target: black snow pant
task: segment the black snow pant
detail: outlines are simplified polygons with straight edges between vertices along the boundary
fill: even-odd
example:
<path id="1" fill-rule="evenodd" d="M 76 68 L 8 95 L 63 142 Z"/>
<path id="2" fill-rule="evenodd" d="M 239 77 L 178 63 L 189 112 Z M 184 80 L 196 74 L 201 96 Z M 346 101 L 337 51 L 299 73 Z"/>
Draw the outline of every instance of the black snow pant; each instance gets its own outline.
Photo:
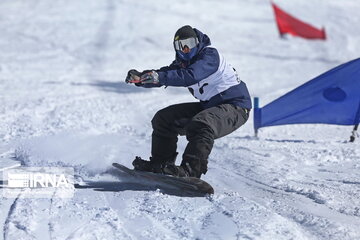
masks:
<path id="1" fill-rule="evenodd" d="M 201 103 L 183 103 L 181 104 L 172 105 L 161 110 L 156 113 L 152 120 L 153 133 L 152 134 L 152 147 L 151 152 L 152 156 L 151 160 L 159 163 L 174 162 L 177 154 L 176 151 L 177 147 L 178 135 L 186 135 L 188 143 L 183 154 L 181 166 L 188 163 L 198 177 L 207 172 L 208 157 L 212 149 L 215 139 L 222 137 L 236 130 L 248 120 L 249 114 L 249 110 L 230 104 L 223 104 L 203 110 Z"/>

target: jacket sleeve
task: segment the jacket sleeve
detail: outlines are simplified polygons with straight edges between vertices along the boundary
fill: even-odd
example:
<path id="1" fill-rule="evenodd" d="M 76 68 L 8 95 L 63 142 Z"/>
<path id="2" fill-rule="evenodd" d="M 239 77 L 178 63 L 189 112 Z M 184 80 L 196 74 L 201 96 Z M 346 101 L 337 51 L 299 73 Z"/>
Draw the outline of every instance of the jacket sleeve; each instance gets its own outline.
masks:
<path id="1" fill-rule="evenodd" d="M 160 71 L 161 72 L 173 70 L 177 69 L 181 66 L 181 62 L 176 59 L 177 60 L 175 60 L 168 66 L 161 67 L 159 70 L 156 71 L 158 72 Z"/>
<path id="2" fill-rule="evenodd" d="M 168 71 L 172 70 L 177 69 L 181 66 L 181 62 L 177 61 L 179 60 L 175 60 L 168 66 L 166 66 L 162 67 L 158 70 L 155 71 L 159 73 L 161 70 L 161 72 Z M 164 85 L 160 82 L 159 84 L 155 84 L 149 83 L 141 85 L 138 86 L 146 88 L 160 87 Z M 146 70 L 141 73 L 143 73 L 147 71 L 152 71 L 150 70 Z"/>
<path id="3" fill-rule="evenodd" d="M 217 50 L 214 48 L 204 48 L 198 55 L 195 61 L 184 69 L 179 66 L 172 68 L 162 68 L 158 71 L 159 77 L 159 81 L 161 85 L 170 86 L 182 86 L 187 87 L 192 85 L 206 78 L 215 72 L 216 72 L 219 66 L 220 59 Z"/>

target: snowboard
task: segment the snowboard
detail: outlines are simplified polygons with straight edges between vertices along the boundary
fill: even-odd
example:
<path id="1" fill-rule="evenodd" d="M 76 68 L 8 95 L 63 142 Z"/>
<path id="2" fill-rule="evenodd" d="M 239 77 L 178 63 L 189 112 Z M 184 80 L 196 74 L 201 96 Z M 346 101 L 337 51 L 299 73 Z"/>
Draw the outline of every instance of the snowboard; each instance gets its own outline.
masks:
<path id="1" fill-rule="evenodd" d="M 205 181 L 198 178 L 192 177 L 177 177 L 169 175 L 159 174 L 131 169 L 121 164 L 117 163 L 111 164 L 118 170 L 135 178 L 141 181 L 155 182 L 157 186 L 160 190 L 165 189 L 172 188 L 177 190 L 185 195 L 193 194 L 194 195 L 199 195 L 214 194 L 214 189 L 210 184 Z"/>

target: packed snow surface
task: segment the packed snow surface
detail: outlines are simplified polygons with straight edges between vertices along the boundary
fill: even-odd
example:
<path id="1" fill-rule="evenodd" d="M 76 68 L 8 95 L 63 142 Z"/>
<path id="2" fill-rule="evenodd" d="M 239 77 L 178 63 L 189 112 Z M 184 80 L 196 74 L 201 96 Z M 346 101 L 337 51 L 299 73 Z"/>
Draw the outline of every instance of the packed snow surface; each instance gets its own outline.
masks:
<path id="1" fill-rule="evenodd" d="M 77 181 L 90 181 L 104 184 L 105 191 L 96 191 L 92 188 L 76 189 L 74 197 L 67 199 L 33 199 L 0 197 L 0 238 L 5 239 L 195 239 L 360 239 L 360 138 L 352 144 L 348 142 L 352 127 L 327 125 L 298 125 L 261 128 L 258 139 L 254 137 L 251 117 L 247 123 L 234 133 L 216 141 L 209 160 L 209 171 L 203 178 L 215 187 L 215 194 L 207 197 L 183 197 L 134 186 L 125 178 L 110 174 L 111 163 L 116 162 L 129 166 L 136 155 L 146 158 L 150 155 L 151 131 L 151 120 L 156 111 L 171 104 L 195 101 L 185 88 L 145 89 L 125 84 L 124 80 L 128 69 L 154 69 L 170 64 L 174 57 L 172 42 L 175 31 L 183 25 L 190 24 L 207 34 L 218 49 L 237 70 L 242 80 L 247 83 L 251 95 L 260 97 L 261 105 L 266 104 L 325 71 L 357 57 L 360 50 L 360 6 L 357 0 L 275 1 L 279 6 L 290 13 L 318 27 L 326 26 L 328 41 L 313 41 L 297 38 L 279 39 L 270 2 L 263 0 L 235 0 L 217 1 L 213 0 L 181 1 L 154 0 L 150 1 L 114 0 L 45 1 L 5 0 L 0 2 L 0 158 L 12 157 L 26 166 L 57 166 L 74 168 Z M 178 148 L 181 154 L 187 141 L 181 137 Z M 115 190 L 107 187 L 113 185 L 120 186 Z"/>

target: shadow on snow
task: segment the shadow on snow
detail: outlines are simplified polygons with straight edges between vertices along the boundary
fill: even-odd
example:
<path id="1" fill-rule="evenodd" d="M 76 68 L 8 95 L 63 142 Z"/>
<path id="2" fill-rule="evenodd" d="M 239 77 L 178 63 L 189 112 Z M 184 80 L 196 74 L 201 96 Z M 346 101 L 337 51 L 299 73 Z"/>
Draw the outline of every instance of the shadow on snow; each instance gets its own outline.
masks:
<path id="1" fill-rule="evenodd" d="M 71 84 L 74 86 L 87 86 L 96 87 L 103 91 L 107 92 L 122 93 L 136 93 L 148 91 L 150 90 L 141 87 L 137 87 L 133 85 L 127 84 L 123 82 L 114 82 L 102 80 L 95 80 L 94 82 L 86 83 L 82 83 L 72 82 Z"/>

